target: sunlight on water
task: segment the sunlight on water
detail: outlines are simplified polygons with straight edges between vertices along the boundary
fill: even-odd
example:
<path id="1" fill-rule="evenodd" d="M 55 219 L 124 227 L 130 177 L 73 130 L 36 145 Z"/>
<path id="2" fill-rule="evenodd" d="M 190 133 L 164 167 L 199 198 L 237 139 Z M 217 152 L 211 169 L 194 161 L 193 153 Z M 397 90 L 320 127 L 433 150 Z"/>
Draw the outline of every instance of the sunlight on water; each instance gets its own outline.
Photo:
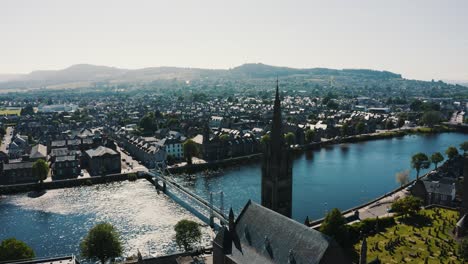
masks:
<path id="1" fill-rule="evenodd" d="M 152 256 L 173 253 L 178 251 L 174 238 L 175 234 L 173 230 L 175 224 L 182 219 L 191 219 L 203 224 L 203 234 L 202 245 L 210 247 L 213 234 L 211 229 L 185 209 L 163 194 L 158 195 L 151 184 L 143 179 L 136 182 L 125 182 L 67 189 L 51 190 L 39 198 L 30 198 L 25 194 L 3 197 L 0 201 L 0 222 L 4 223 L 0 229 L 0 239 L 14 237 L 23 240 L 33 248 L 38 256 L 47 256 L 79 253 L 79 242 L 87 232 L 94 224 L 105 221 L 113 224 L 120 233 L 124 246 L 124 256 L 136 255 L 138 249 L 146 256 Z"/>

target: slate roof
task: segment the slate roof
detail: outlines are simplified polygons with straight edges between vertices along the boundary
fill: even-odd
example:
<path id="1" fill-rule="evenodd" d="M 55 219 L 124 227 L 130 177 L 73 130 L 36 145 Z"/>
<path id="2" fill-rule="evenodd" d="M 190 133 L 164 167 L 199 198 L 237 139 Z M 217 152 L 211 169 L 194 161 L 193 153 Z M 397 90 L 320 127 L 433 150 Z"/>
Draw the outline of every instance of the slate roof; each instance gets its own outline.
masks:
<path id="1" fill-rule="evenodd" d="M 4 171 L 8 170 L 21 169 L 27 169 L 32 168 L 32 167 L 34 163 L 32 162 L 19 162 L 15 163 L 8 163 L 3 165 L 3 169 Z"/>
<path id="2" fill-rule="evenodd" d="M 95 157 L 102 156 L 106 154 L 113 155 L 117 155 L 119 154 L 115 151 L 109 148 L 101 146 L 98 147 L 94 149 L 87 150 L 86 153 L 90 158 Z"/>
<path id="3" fill-rule="evenodd" d="M 341 249 L 334 240 L 319 232 L 271 210 L 253 202 L 249 201 L 235 222 L 235 232 L 241 244 L 237 246 L 233 243 L 232 252 L 228 257 L 238 263 L 302 263 L 306 264 L 325 263 L 348 263 Z"/>
<path id="4" fill-rule="evenodd" d="M 30 158 L 36 159 L 41 158 L 46 158 L 47 154 L 47 150 L 46 146 L 42 145 L 43 144 L 39 144 L 37 145 L 32 147 L 31 151 Z"/>
<path id="5" fill-rule="evenodd" d="M 430 193 L 434 193 L 441 194 L 449 196 L 451 196 L 455 186 L 456 185 L 452 184 L 441 183 L 437 181 L 423 181 L 427 192 Z"/>

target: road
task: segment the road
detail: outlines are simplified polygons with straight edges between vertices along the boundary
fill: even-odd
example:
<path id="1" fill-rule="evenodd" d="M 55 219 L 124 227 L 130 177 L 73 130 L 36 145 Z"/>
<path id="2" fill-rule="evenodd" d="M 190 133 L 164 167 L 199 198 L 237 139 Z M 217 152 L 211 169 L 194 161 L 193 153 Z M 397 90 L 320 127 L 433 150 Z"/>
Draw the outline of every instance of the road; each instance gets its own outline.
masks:
<path id="1" fill-rule="evenodd" d="M 149 170 L 143 165 L 138 163 L 138 161 L 133 158 L 133 157 L 127 154 L 125 150 L 117 146 L 117 151 L 120 152 L 121 156 L 122 168 L 122 173 L 135 172 L 139 171 L 143 171 L 147 172 Z"/>
<path id="2" fill-rule="evenodd" d="M 384 198 L 369 205 L 360 209 L 359 210 L 359 218 L 362 220 L 368 218 L 372 218 L 389 216 L 393 214 L 387 212 L 393 202 L 406 196 L 410 193 L 404 189 L 402 190 Z"/>

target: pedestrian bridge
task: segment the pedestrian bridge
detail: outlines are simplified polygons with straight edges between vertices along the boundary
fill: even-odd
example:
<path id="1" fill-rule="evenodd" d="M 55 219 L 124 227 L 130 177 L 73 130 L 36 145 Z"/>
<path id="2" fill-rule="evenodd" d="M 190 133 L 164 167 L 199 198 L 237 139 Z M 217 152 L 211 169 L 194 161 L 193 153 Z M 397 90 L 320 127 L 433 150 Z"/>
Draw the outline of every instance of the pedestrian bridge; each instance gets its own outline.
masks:
<path id="1" fill-rule="evenodd" d="M 148 172 L 146 172 L 151 178 L 158 191 L 162 191 L 184 207 L 193 213 L 212 227 L 224 225 L 228 223 L 228 221 L 224 213 L 224 192 L 212 193 L 210 195 L 210 201 L 207 201 L 203 198 L 189 190 L 188 190 L 173 180 L 173 176 L 170 172 L 159 169 L 153 169 Z M 219 208 L 215 206 L 213 200 L 214 196 L 219 196 L 220 206 Z"/>

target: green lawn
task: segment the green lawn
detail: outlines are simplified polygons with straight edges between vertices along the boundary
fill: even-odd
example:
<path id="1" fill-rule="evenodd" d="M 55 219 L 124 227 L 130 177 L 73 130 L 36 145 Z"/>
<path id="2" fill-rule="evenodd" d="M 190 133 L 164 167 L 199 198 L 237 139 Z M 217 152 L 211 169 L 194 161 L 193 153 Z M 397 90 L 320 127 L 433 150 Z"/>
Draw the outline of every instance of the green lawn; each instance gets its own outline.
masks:
<path id="1" fill-rule="evenodd" d="M 419 215 L 410 218 L 406 218 L 401 216 L 395 218 L 397 224 L 388 228 L 384 231 L 367 238 L 368 248 L 368 261 L 374 260 L 377 256 L 383 263 L 463 263 L 457 258 L 458 244 L 451 235 L 460 214 L 456 211 L 438 208 L 434 208 L 420 211 Z M 361 242 L 353 246 L 356 252 L 360 252 Z"/>
<path id="2" fill-rule="evenodd" d="M 5 115 L 17 115 L 19 116 L 21 112 L 21 109 L 0 109 L 0 116 Z"/>

